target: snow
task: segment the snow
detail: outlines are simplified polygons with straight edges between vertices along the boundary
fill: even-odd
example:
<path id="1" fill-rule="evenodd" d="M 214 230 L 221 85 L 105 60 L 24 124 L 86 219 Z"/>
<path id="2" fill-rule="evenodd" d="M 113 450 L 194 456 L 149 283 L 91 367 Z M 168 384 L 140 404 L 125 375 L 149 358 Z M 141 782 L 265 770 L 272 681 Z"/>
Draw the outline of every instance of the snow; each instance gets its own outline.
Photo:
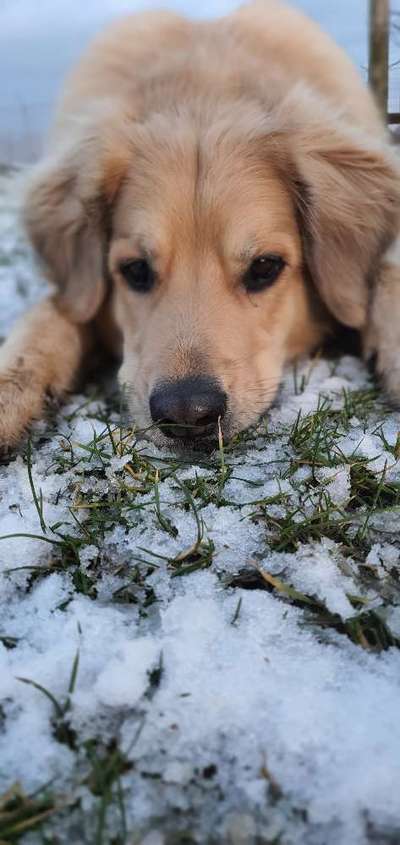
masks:
<path id="1" fill-rule="evenodd" d="M 285 578 L 297 589 L 309 596 L 317 596 L 332 613 L 338 613 L 344 618 L 350 618 L 355 613 L 344 591 L 345 578 L 348 578 L 347 592 L 356 592 L 355 586 L 351 579 L 351 570 L 345 565 L 339 549 L 333 541 L 323 538 L 319 544 L 302 545 L 295 554 L 281 554 L 269 555 L 263 564 L 273 574 L 285 573 Z"/>
<path id="2" fill-rule="evenodd" d="M 398 548 L 389 543 L 375 543 L 372 546 L 365 560 L 365 564 L 375 569 L 380 578 L 384 578 L 385 574 L 389 571 L 399 569 L 400 565 L 400 552 Z"/>
<path id="3" fill-rule="evenodd" d="M 316 472 L 316 476 L 323 485 L 327 485 L 328 491 L 331 501 L 338 505 L 345 505 L 349 501 L 351 492 L 350 472 L 348 466 L 343 467 L 323 468 Z"/>
<path id="4" fill-rule="evenodd" d="M 253 843 L 277 840 L 289 845 L 368 845 L 373 830 L 379 843 L 386 834 L 400 837 L 398 798 L 400 788 L 399 649 L 367 650 L 335 627 L 318 625 L 306 602 L 290 601 L 262 580 L 263 573 L 302 595 L 345 625 L 359 618 L 359 602 L 368 610 L 378 609 L 395 638 L 400 632 L 398 592 L 393 573 L 399 568 L 399 505 L 380 508 L 364 528 L 368 506 L 359 502 L 354 510 L 351 469 L 361 458 L 378 485 L 385 467 L 398 480 L 398 463 L 395 453 L 400 414 L 368 399 L 371 384 L 361 361 L 345 355 L 338 361 L 306 361 L 286 374 L 278 404 L 247 442 L 224 454 L 230 477 L 221 485 L 220 457 L 182 467 L 146 442 L 129 439 L 116 455 L 105 428 L 105 400 L 75 395 L 50 424 L 38 423 L 33 434 L 32 473 L 47 532 L 42 530 L 27 471 L 26 445 L 0 469 L 0 538 L 0 556 L 0 794 L 18 780 L 28 794 L 50 782 L 55 796 L 71 796 L 68 815 L 47 823 L 62 843 L 94 842 L 99 797 L 90 790 L 89 740 L 107 747 L 113 740 L 131 765 L 121 775 L 129 842 L 163 845 L 189 833 L 192 842 Z M 1 195 L 0 274 L 6 290 L 0 322 L 4 333 L 30 302 L 42 295 L 45 289 L 17 232 L 9 184 L 3 180 Z M 275 546 L 291 513 L 290 531 L 316 518 L 328 501 L 331 527 L 346 517 L 355 536 L 361 524 L 364 538 L 351 554 L 338 537 L 311 536 L 281 550 Z M 313 467 L 299 454 L 294 427 L 328 405 L 337 416 L 323 428 L 332 438 L 326 465 Z M 42 685 L 63 705 L 69 701 L 65 717 L 75 738 L 69 744 L 57 738 L 54 705 L 44 693 L 21 677 Z M 239 586 L 243 570 L 260 578 L 254 590 Z M 117 823 L 114 807 L 104 842 L 111 842 Z M 68 694 L 76 654 L 80 653 L 75 688 Z M 346 402 L 361 392 L 364 398 L 345 412 Z M 101 456 L 89 447 L 95 434 L 101 443 Z M 163 525 L 158 518 L 154 490 L 156 480 Z M 111 426 L 117 426 L 116 411 L 110 411 Z M 78 543 L 76 558 L 71 557 L 72 542 Z"/>
<path id="5" fill-rule="evenodd" d="M 95 684 L 95 695 L 101 704 L 117 707 L 130 706 L 135 706 L 147 690 L 149 674 L 155 666 L 159 657 L 159 647 L 155 638 L 145 637 L 138 637 L 132 642 L 124 643 L 117 655 L 100 673 Z"/>

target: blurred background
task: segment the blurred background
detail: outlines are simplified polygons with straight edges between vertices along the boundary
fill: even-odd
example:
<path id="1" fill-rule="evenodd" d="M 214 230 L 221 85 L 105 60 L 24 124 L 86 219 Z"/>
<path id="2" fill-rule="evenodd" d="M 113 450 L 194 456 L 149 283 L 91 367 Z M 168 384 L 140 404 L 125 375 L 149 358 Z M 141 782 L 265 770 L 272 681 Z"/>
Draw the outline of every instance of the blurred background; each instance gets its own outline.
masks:
<path id="1" fill-rule="evenodd" d="M 219 16 L 241 4 L 232 0 L 163 0 L 78 0 L 0 0 L 0 162 L 8 164 L 34 160 L 39 155 L 57 94 L 64 76 L 92 36 L 112 18 L 127 12 L 149 7 L 169 7 L 196 17 Z M 360 69 L 366 76 L 368 47 L 367 30 L 367 0 L 293 0 L 295 4 L 312 16 L 346 49 Z M 391 99 L 396 96 L 396 68 L 394 68 Z M 393 0 L 392 9 L 395 15 L 400 8 L 400 0 Z"/>

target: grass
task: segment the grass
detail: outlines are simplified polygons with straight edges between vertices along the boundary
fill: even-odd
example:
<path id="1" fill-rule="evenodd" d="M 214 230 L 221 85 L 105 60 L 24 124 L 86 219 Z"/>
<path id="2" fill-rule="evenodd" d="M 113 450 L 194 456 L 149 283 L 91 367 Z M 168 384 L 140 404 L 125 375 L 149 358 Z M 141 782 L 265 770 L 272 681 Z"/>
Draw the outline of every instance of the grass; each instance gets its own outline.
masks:
<path id="1" fill-rule="evenodd" d="M 53 735 L 58 742 L 68 745 L 72 751 L 76 749 L 76 734 L 70 723 L 68 716 L 71 706 L 71 697 L 74 691 L 76 683 L 79 665 L 79 651 L 77 651 L 72 667 L 67 692 L 64 700 L 61 702 L 47 689 L 36 681 L 28 678 L 22 677 L 16 678 L 21 682 L 32 686 L 46 697 L 52 703 L 53 713 L 51 719 Z"/>
<path id="2" fill-rule="evenodd" d="M 392 634 L 379 611 L 383 608 L 365 610 L 347 619 L 343 619 L 340 615 L 329 611 L 324 602 L 313 595 L 309 595 L 299 591 L 291 585 L 260 567 L 256 565 L 256 572 L 252 572 L 246 569 L 227 581 L 228 586 L 245 589 L 265 589 L 278 595 L 281 599 L 298 608 L 305 611 L 303 625 L 310 627 L 333 630 L 340 634 L 347 636 L 353 643 L 368 651 L 377 652 L 384 651 L 391 647 L 400 648 L 400 639 Z M 363 607 L 365 600 L 361 597 L 348 595 L 354 607 Z M 237 621 L 236 611 L 233 623 Z"/>
<path id="3" fill-rule="evenodd" d="M 65 613 L 77 592 L 96 602 L 101 599 L 105 575 L 113 578 L 108 601 L 136 610 L 142 620 L 150 618 L 159 603 L 154 575 L 161 568 L 179 588 L 179 579 L 219 565 L 219 551 L 207 528 L 208 509 L 237 511 L 237 522 L 257 524 L 263 537 L 256 561 L 238 559 L 236 574 L 221 578 L 221 588 L 238 593 L 228 624 L 240 631 L 244 590 L 267 590 L 276 600 L 298 608 L 300 625 L 314 631 L 320 642 L 330 644 L 332 635 L 346 638 L 359 648 L 373 653 L 400 647 L 400 642 L 386 621 L 386 611 L 400 600 L 400 586 L 393 571 L 380 579 L 365 562 L 372 544 L 388 540 L 374 521 L 377 515 L 400 513 L 400 488 L 390 477 L 387 467 L 376 473 L 372 462 L 358 453 L 343 454 L 341 441 L 352 429 L 354 418 L 374 432 L 388 454 L 398 458 L 400 438 L 388 444 L 382 425 L 387 409 L 380 405 L 375 390 L 344 392 L 339 401 L 323 396 L 312 413 L 299 412 L 293 424 L 270 426 L 267 420 L 226 444 L 220 431 L 218 448 L 211 456 L 197 456 L 194 469 L 190 458 L 156 453 L 140 439 L 140 433 L 120 427 L 117 409 L 110 405 L 102 418 L 103 428 L 82 444 L 63 434 L 58 449 L 50 450 L 46 472 L 60 479 L 60 500 L 68 503 L 68 518 L 52 522 L 36 460 L 37 444 L 29 439 L 24 459 L 29 487 L 37 516 L 37 530 L 0 536 L 0 543 L 17 541 L 18 537 L 43 540 L 48 553 L 32 566 L 27 559 L 7 571 L 12 579 L 15 572 L 26 572 L 27 593 L 54 573 L 61 573 L 68 583 L 68 595 L 56 609 Z M 67 747 L 76 759 L 76 778 L 68 795 L 60 794 L 55 784 L 29 796 L 21 786 L 14 784 L 0 800 L 0 845 L 21 841 L 27 832 L 36 831 L 37 842 L 56 843 L 57 824 L 67 827 L 66 812 L 83 822 L 86 840 L 97 845 L 124 845 L 134 841 L 125 804 L 126 785 L 133 772 L 139 772 L 134 750 L 150 701 L 156 700 L 165 672 L 162 653 L 150 675 L 142 701 L 131 715 L 138 727 L 130 745 L 120 739 L 127 713 L 120 713 L 111 730 L 81 730 L 74 719 L 74 692 L 79 686 L 79 655 L 77 651 L 63 697 L 58 696 L 31 677 L 19 678 L 50 703 L 49 722 L 54 740 Z M 265 562 L 270 554 L 294 554 L 301 544 L 319 544 L 324 538 L 334 542 L 341 557 L 351 563 L 353 588 L 347 597 L 356 612 L 347 619 L 330 611 L 322 597 L 297 590 L 282 571 L 278 576 L 269 572 Z M 348 470 L 349 497 L 338 505 L 321 470 Z M 264 479 L 250 472 L 249 453 L 253 456 L 253 465 L 262 470 L 263 448 L 276 447 L 277 461 L 264 467 L 265 479 L 278 482 L 279 492 L 264 494 Z M 288 800 L 265 762 L 263 777 L 271 799 L 278 804 Z M 135 533 L 137 543 L 126 558 L 114 552 L 110 544 L 116 530 L 120 539 Z M 140 541 L 142 526 L 150 523 L 164 543 L 155 547 Z M 183 818 L 176 822 L 173 842 L 193 841 Z M 188 544 L 180 537 L 181 514 L 188 516 L 193 536 Z M 18 649 L 19 639 L 0 629 L 0 641 L 9 650 Z M 207 779 L 218 800 L 212 767 L 208 775 L 196 774 L 196 789 Z M 159 772 L 144 769 L 141 777 L 163 789 Z M 91 413 L 93 402 L 87 398 L 68 419 Z M 80 803 L 82 790 L 91 796 L 92 809 L 86 818 Z M 296 394 L 302 396 L 310 375 L 296 378 Z M 92 548 L 92 558 L 85 560 L 86 548 Z M 370 607 L 371 589 L 375 599 Z"/>
<path id="4" fill-rule="evenodd" d="M 83 741 L 78 750 L 79 755 L 83 757 L 86 772 L 79 786 L 87 789 L 93 797 L 93 806 L 91 824 L 87 826 L 82 815 L 81 836 L 95 845 L 105 845 L 111 841 L 114 845 L 127 845 L 129 840 L 127 826 L 122 779 L 131 769 L 133 764 L 121 750 L 116 739 L 112 738 L 106 745 L 100 737 L 94 737 L 89 740 Z M 24 839 L 27 834 L 37 833 L 40 838 L 36 841 L 52 845 L 56 845 L 60 841 L 47 825 L 51 821 L 55 828 L 67 820 L 65 814 L 79 811 L 79 801 L 72 795 L 59 795 L 53 791 L 50 784 L 41 788 L 31 795 L 26 795 L 19 783 L 14 783 L 0 798 L 0 845 L 12 845 Z M 114 811 L 112 821 L 112 831 L 109 825 L 110 812 Z M 58 741 L 63 742 L 63 739 L 58 737 Z"/>
<path id="5" fill-rule="evenodd" d="M 20 784 L 16 783 L 11 785 L 7 791 L 0 796 L 0 842 L 4 845 L 12 845 L 17 842 L 28 833 L 41 829 L 47 819 L 61 810 L 47 786 L 30 795 L 25 794 Z"/>
<path id="6" fill-rule="evenodd" d="M 83 820 L 82 837 L 96 845 L 105 845 L 110 842 L 114 845 L 128 845 L 129 837 L 126 818 L 123 778 L 135 766 L 131 754 L 143 728 L 144 710 L 139 710 L 137 716 L 137 728 L 126 750 L 122 750 L 119 740 L 115 735 L 106 740 L 95 732 L 89 739 L 72 727 L 70 720 L 73 704 L 72 698 L 78 681 L 79 655 L 77 651 L 72 665 L 65 697 L 61 700 L 34 679 L 18 678 L 22 683 L 30 685 L 51 703 L 51 722 L 53 735 L 56 742 L 66 746 L 76 754 L 80 769 L 84 772 L 75 786 L 76 790 L 86 788 L 93 797 L 93 807 L 87 831 Z M 11 845 L 33 831 L 41 831 L 42 842 L 55 843 L 59 840 L 47 837 L 46 823 L 51 816 L 59 816 L 65 810 L 79 812 L 79 801 L 73 793 L 69 795 L 58 795 L 47 786 L 28 796 L 23 791 L 19 784 L 13 784 L 0 799 L 0 845 Z M 153 699 L 161 682 L 163 671 L 163 660 L 161 652 L 157 666 L 149 673 L 147 688 L 143 695 L 143 701 Z M 108 822 L 112 815 L 112 829 Z"/>

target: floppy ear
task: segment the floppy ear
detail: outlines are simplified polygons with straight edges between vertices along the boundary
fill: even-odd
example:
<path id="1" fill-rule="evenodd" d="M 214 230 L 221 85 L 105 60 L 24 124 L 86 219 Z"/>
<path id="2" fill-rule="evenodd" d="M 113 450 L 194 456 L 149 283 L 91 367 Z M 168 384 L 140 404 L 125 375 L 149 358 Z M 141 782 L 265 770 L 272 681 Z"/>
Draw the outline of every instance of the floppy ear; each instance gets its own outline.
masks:
<path id="1" fill-rule="evenodd" d="M 92 137 L 86 140 L 81 139 L 72 146 L 37 166 L 30 180 L 24 203 L 23 218 L 28 235 L 49 279 L 57 287 L 57 302 L 73 321 L 83 323 L 89 321 L 98 310 L 103 300 L 106 287 L 104 265 L 107 242 L 107 223 L 112 202 L 125 171 L 126 157 L 121 149 L 113 152 L 112 145 L 106 150 L 100 148 L 96 139 Z"/>
<path id="2" fill-rule="evenodd" d="M 366 324 L 369 298 L 368 285 L 371 281 L 381 255 L 398 231 L 400 214 L 400 174 L 399 167 L 389 146 L 353 132 L 345 126 L 331 120 L 319 124 L 313 122 L 308 130 L 297 129 L 292 136 L 292 160 L 295 166 L 295 193 L 304 235 L 305 257 L 313 279 L 325 304 L 331 312 L 342 324 L 360 329 Z"/>

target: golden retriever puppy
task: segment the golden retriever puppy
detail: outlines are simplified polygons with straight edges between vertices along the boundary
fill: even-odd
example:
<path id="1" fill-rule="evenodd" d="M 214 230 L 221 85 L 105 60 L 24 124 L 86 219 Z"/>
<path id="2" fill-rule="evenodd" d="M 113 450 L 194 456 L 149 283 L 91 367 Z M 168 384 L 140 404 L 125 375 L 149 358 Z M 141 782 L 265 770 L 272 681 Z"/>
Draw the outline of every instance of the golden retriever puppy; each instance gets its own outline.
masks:
<path id="1" fill-rule="evenodd" d="M 378 369 L 394 397 L 400 396 L 400 281 L 395 243 L 399 225 L 400 197 L 399 170 L 373 99 L 347 57 L 316 25 L 294 9 L 274 0 L 261 0 L 218 20 L 197 23 L 168 12 L 146 13 L 123 19 L 98 37 L 67 82 L 44 159 L 33 172 L 25 199 L 24 220 L 29 237 L 55 292 L 20 323 L 2 349 L 0 365 L 0 445 L 14 444 L 31 420 L 42 413 L 46 394 L 64 395 L 96 346 L 103 343 L 122 360 L 119 379 L 126 387 L 132 418 L 163 444 L 210 444 L 221 426 L 225 438 L 256 422 L 274 398 L 285 363 L 314 349 L 337 322 L 361 330 L 366 354 L 376 356 Z"/>

